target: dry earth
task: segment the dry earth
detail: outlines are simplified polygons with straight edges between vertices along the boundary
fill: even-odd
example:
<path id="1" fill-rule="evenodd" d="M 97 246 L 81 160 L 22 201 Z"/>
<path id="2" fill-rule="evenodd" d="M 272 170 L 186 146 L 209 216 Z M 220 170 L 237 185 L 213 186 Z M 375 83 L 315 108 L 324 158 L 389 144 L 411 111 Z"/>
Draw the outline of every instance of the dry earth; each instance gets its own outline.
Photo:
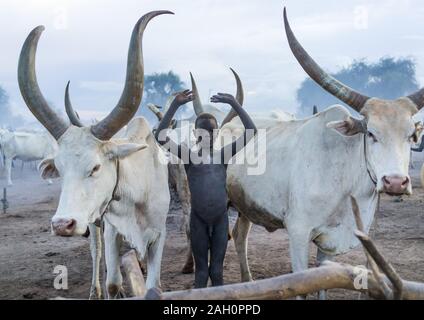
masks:
<path id="1" fill-rule="evenodd" d="M 49 225 L 56 208 L 60 191 L 60 180 L 50 185 L 40 179 L 37 172 L 28 164 L 22 172 L 19 165 L 14 170 L 14 186 L 8 190 L 9 209 L 6 214 L 0 213 L 0 299 L 46 299 L 58 296 L 78 298 L 88 298 L 91 275 L 91 259 L 89 251 L 89 240 L 81 237 L 69 238 L 62 238 L 51 235 Z M 416 168 L 411 171 L 415 193 L 401 202 L 395 202 L 393 198 L 384 196 L 371 233 L 377 244 L 387 258 L 406 280 L 424 281 L 424 207 L 424 191 L 419 182 L 419 168 L 423 162 L 415 161 Z M 288 240 L 286 231 L 280 230 L 270 234 L 262 227 L 254 226 L 249 237 L 249 261 L 254 279 L 262 279 L 290 272 L 290 262 L 288 254 Z M 180 271 L 184 263 L 185 237 L 178 224 L 181 213 L 178 203 L 174 202 L 171 207 L 168 223 L 168 232 L 162 267 L 162 284 L 165 291 L 190 288 L 193 283 L 193 274 L 184 275 Z M 240 281 L 239 266 L 233 243 L 230 241 L 225 263 L 225 283 L 235 283 Z M 53 270 L 56 265 L 64 265 L 68 267 L 69 289 L 58 291 L 53 288 L 54 277 Z M 349 253 L 336 258 L 337 261 L 358 265 L 363 265 L 365 261 L 361 248 L 357 248 Z M 337 299 L 356 299 L 359 294 L 338 290 L 331 290 L 328 298 Z M 314 264 L 315 250 L 311 244 L 311 254 L 310 265 Z M 232 224 L 236 221 L 233 213 L 231 219 Z"/>

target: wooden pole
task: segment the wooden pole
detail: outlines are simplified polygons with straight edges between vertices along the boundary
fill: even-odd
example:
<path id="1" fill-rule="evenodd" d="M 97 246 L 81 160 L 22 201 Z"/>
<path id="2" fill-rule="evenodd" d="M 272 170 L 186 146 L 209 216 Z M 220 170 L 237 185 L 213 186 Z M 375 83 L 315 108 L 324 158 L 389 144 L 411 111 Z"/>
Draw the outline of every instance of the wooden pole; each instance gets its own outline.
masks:
<path id="1" fill-rule="evenodd" d="M 135 297 L 144 297 L 146 293 L 146 288 L 144 279 L 143 274 L 140 268 L 136 253 L 134 248 L 123 255 L 121 264 L 125 273 L 130 287 L 131 295 Z"/>
<path id="2" fill-rule="evenodd" d="M 2 210 L 3 208 L 3 213 L 6 214 L 7 212 L 7 210 L 9 206 L 7 198 L 7 188 L 5 188 L 7 187 L 3 188 L 3 198 L 1 199 L 2 205 L 3 203 Z"/>
<path id="3" fill-rule="evenodd" d="M 248 300 L 255 299 L 259 300 L 274 299 L 286 299 L 309 294 L 322 290 L 335 289 L 344 289 L 358 291 L 366 293 L 372 298 L 381 299 L 386 298 L 382 294 L 378 283 L 370 270 L 364 270 L 367 277 L 367 289 L 355 288 L 354 281 L 357 276 L 360 276 L 359 269 L 352 266 L 331 262 L 325 262 L 322 266 L 315 268 L 311 268 L 304 271 L 246 283 L 240 283 L 215 287 L 168 292 L 161 293 L 157 290 L 151 289 L 147 292 L 147 296 L 151 298 L 165 300 L 227 300 L 231 299 L 242 300 Z M 419 300 L 424 299 L 424 284 L 415 282 L 403 281 L 403 299 L 410 300 Z M 390 280 L 385 277 L 383 277 L 387 285 L 391 284 Z"/>

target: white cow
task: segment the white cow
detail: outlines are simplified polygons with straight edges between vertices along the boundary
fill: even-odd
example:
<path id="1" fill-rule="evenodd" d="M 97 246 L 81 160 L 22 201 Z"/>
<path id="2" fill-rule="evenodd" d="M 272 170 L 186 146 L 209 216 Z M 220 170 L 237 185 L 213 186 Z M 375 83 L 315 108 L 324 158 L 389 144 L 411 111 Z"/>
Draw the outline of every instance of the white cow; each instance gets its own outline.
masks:
<path id="1" fill-rule="evenodd" d="M 18 159 L 22 161 L 36 161 L 41 160 L 47 157 L 53 157 L 57 151 L 57 144 L 53 137 L 47 132 L 39 132 L 35 133 L 25 132 L 17 132 L 19 131 L 12 132 L 3 130 L 0 134 L 0 144 L 4 158 L 4 165 L 8 186 L 12 185 L 11 173 L 12 163 L 13 159 Z M 51 183 L 50 178 L 48 183 Z"/>
<path id="2" fill-rule="evenodd" d="M 96 220 L 104 218 L 105 226 L 105 244 L 107 275 L 106 283 L 109 297 L 115 297 L 120 294 L 122 287 L 119 258 L 119 233 L 137 250 L 140 258 L 147 258 L 148 274 L 146 284 L 148 288 L 160 286 L 160 267 L 166 232 L 166 218 L 169 208 L 170 197 L 167 182 L 168 178 L 167 163 L 162 150 L 156 143 L 144 118 L 137 118 L 129 122 L 125 139 L 111 139 L 134 115 L 140 105 L 143 86 L 144 71 L 141 46 L 143 33 L 149 21 L 157 15 L 172 13 L 168 11 L 154 11 L 143 16 L 134 27 L 128 53 L 127 75 L 124 89 L 119 102 L 112 112 L 105 119 L 90 127 L 82 127 L 71 119 L 73 125 L 69 126 L 48 105 L 39 89 L 35 75 L 35 52 L 43 27 L 36 28 L 29 35 L 23 46 L 19 60 L 18 77 L 20 89 L 26 103 L 30 110 L 58 142 L 58 152 L 54 158 L 44 160 L 40 165 L 43 178 L 62 177 L 62 189 L 57 210 L 51 221 L 53 234 L 64 236 L 83 235 Z"/>
<path id="3" fill-rule="evenodd" d="M 391 195 L 410 194 L 412 190 L 408 169 L 411 143 L 416 140 L 419 133 L 412 117 L 424 104 L 424 89 L 412 95 L 392 101 L 366 97 L 345 86 L 324 72 L 303 49 L 294 36 L 284 13 L 286 30 L 291 49 L 306 72 L 325 89 L 361 113 L 363 119 L 353 118 L 345 107 L 334 106 L 307 119 L 284 122 L 268 128 L 266 137 L 257 136 L 245 149 L 250 149 L 252 144 L 264 144 L 267 148 L 260 148 L 256 155 L 252 150 L 245 155 L 266 164 L 265 174 L 255 176 L 247 174 L 248 161 L 241 164 L 229 164 L 227 172 L 227 183 L 230 200 L 240 214 L 233 232 L 236 249 L 239 256 L 243 282 L 252 279 L 247 260 L 247 237 L 252 222 L 263 226 L 270 231 L 286 227 L 289 237 L 292 268 L 294 272 L 308 268 L 308 254 L 310 240 L 318 247 L 318 262 L 351 249 L 359 243 L 353 233 L 355 226 L 350 200 L 351 194 L 357 199 L 365 228 L 369 230 L 374 214 L 379 193 L 386 193 Z M 235 160 L 243 162 L 244 153 L 240 152 Z"/>

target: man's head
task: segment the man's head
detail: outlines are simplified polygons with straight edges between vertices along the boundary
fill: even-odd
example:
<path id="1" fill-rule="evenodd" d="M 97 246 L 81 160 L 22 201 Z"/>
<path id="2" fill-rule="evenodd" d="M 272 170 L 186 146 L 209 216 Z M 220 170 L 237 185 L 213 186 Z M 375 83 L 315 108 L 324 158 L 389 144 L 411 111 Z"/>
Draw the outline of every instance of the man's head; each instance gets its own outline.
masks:
<path id="1" fill-rule="evenodd" d="M 194 134 L 196 138 L 197 143 L 203 146 L 212 146 L 218 134 L 218 124 L 216 118 L 212 114 L 208 113 L 201 113 L 197 118 L 195 122 L 195 129 Z"/>

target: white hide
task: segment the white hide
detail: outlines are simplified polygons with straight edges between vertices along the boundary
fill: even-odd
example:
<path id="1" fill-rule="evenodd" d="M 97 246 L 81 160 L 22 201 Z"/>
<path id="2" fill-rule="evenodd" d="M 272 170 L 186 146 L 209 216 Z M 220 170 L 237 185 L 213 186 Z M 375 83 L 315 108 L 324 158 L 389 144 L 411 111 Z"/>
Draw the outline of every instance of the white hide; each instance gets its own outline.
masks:
<path id="1" fill-rule="evenodd" d="M 135 118 L 129 123 L 125 138 L 100 141 L 92 135 L 89 128 L 69 127 L 59 140 L 59 149 L 56 158 L 46 160 L 40 165 L 46 178 L 60 175 L 62 180 L 62 190 L 57 210 L 52 220 L 72 219 L 76 221 L 75 235 L 83 234 L 88 226 L 100 218 L 111 198 L 116 184 L 115 196 L 120 200 L 110 202 L 109 210 L 104 214 L 105 226 L 105 247 L 107 271 L 107 283 L 109 296 L 114 296 L 121 290 L 122 278 L 119 268 L 119 233 L 137 250 L 141 258 L 147 257 L 148 276 L 146 284 L 147 288 L 160 287 L 160 267 L 164 242 L 166 234 L 166 219 L 169 208 L 170 196 L 168 186 L 168 171 L 166 158 L 151 132 L 146 120 L 142 118 Z M 119 162 L 119 178 L 117 174 L 117 166 Z"/>
<path id="2" fill-rule="evenodd" d="M 57 151 L 57 144 L 53 137 L 49 133 L 45 132 L 32 133 L 28 132 L 10 132 L 6 130 L 2 130 L 0 133 L 0 146 L 5 159 L 5 168 L 8 185 L 12 185 L 11 172 L 12 160 L 17 159 L 24 161 L 34 161 L 41 160 L 45 158 L 53 157 Z"/>
<path id="3" fill-rule="evenodd" d="M 334 255 L 348 251 L 357 245 L 358 241 L 354 234 L 355 227 L 349 195 L 355 196 L 367 232 L 373 219 L 378 197 L 377 189 L 366 169 L 380 181 L 385 173 L 408 175 L 409 149 L 402 153 L 405 145 L 411 146 L 408 141 L 409 127 L 413 128 L 413 122 L 409 119 L 397 127 L 392 125 L 393 131 L 383 146 L 372 145 L 367 136 L 364 140 L 364 133 L 346 137 L 326 126 L 330 122 L 344 120 L 351 115 L 343 106 L 334 106 L 312 117 L 302 120 L 283 121 L 267 127 L 266 146 L 257 156 L 259 160 L 266 163 L 266 171 L 261 175 L 247 175 L 246 164 L 229 164 L 227 171 L 227 186 L 231 203 L 242 215 L 238 222 L 239 228 L 234 230 L 237 250 L 241 259 L 242 279 L 246 281 L 251 279 L 247 261 L 247 237 L 250 227 L 250 222 L 263 226 L 270 231 L 285 227 L 289 235 L 293 271 L 298 271 L 308 268 L 308 247 L 311 240 L 317 245 L 321 254 Z M 365 162 L 364 141 L 367 142 L 369 164 Z M 388 146 L 400 150 L 394 157 Z M 266 142 L 255 137 L 249 144 Z M 380 161 L 385 158 L 397 158 L 392 161 Z M 396 128 L 400 131 L 405 126 L 405 132 L 397 132 Z M 245 157 L 242 152 L 235 157 Z M 398 141 L 396 135 L 401 136 L 402 141 Z M 264 125 L 256 122 L 259 129 Z M 369 127 L 375 126 L 372 119 Z"/>

